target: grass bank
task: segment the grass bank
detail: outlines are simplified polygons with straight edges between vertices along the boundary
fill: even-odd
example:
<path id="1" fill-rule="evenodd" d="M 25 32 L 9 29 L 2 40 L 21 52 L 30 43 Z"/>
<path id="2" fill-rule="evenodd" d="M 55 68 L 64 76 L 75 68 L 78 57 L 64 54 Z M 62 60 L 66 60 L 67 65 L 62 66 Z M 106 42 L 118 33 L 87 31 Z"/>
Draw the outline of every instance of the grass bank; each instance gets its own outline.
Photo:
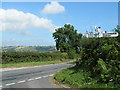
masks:
<path id="1" fill-rule="evenodd" d="M 50 61 L 46 61 L 32 62 L 25 62 L 15 63 L 1 64 L 0 63 L 0 68 L 15 68 L 24 67 L 37 66 L 41 65 L 54 64 L 67 62 L 71 61 L 75 61 L 75 59 L 66 59 L 64 60 L 60 60 Z"/>
<path id="2" fill-rule="evenodd" d="M 110 82 L 107 84 L 102 83 L 98 83 L 96 79 L 94 77 L 94 79 L 89 77 L 89 73 L 84 71 L 85 70 L 79 70 L 79 72 L 76 68 L 76 67 L 72 68 L 65 69 L 57 73 L 54 77 L 54 79 L 60 83 L 65 84 L 73 88 L 118 88 L 119 87 L 120 89 L 119 85 L 115 85 L 111 82 Z"/>

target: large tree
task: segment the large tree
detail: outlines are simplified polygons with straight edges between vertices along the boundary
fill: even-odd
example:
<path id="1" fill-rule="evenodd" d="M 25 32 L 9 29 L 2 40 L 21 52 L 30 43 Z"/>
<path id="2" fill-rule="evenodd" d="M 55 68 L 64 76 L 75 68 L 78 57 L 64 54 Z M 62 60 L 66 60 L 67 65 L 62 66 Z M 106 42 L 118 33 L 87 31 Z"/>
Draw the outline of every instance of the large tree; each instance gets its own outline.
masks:
<path id="1" fill-rule="evenodd" d="M 75 27 L 69 24 L 65 24 L 64 26 L 57 29 L 55 31 L 53 34 L 53 36 L 56 42 L 56 46 L 57 50 L 60 50 L 62 52 L 70 52 L 70 50 L 75 52 L 78 53 L 79 51 L 80 45 L 80 41 L 82 36 L 83 35 L 76 32 L 78 31 L 73 28 Z"/>

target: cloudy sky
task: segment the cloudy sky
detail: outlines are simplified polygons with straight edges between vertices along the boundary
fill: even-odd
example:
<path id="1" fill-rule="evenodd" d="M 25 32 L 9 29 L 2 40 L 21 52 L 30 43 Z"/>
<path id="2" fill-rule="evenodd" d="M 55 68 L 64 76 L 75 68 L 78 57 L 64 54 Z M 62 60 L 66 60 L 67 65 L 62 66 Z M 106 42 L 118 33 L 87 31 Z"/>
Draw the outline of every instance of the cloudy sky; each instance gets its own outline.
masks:
<path id="1" fill-rule="evenodd" d="M 95 26 L 101 26 L 103 30 L 108 31 L 110 31 L 116 27 L 118 23 L 118 3 L 116 2 L 58 2 L 54 1 L 52 2 L 7 2 L 3 2 L 2 4 L 2 8 L 0 8 L 0 32 L 2 32 L 2 42 L 3 46 L 22 46 L 32 46 L 37 45 L 44 46 L 55 45 L 54 38 L 53 40 L 52 34 L 56 28 L 60 27 L 67 23 L 69 23 L 73 25 L 78 31 L 79 32 L 84 34 L 87 31 L 91 31 L 91 28 Z"/>

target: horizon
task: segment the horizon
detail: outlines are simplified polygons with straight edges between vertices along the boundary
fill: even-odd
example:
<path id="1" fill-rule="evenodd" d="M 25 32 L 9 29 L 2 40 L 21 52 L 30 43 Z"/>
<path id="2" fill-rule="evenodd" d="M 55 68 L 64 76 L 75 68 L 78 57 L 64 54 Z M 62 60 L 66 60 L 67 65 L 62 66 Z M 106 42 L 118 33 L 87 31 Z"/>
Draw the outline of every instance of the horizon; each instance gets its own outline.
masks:
<path id="1" fill-rule="evenodd" d="M 1 22 L 0 23 L 1 24 L 6 26 L 2 29 L 4 30 L 0 30 L 2 33 L 2 40 L 0 40 L 3 43 L 0 45 L 5 46 L 55 46 L 55 42 L 52 36 L 52 32 L 53 33 L 55 28 L 59 27 L 64 26 L 64 24 L 68 23 L 74 26 L 77 31 L 78 29 L 78 32 L 83 34 L 87 31 L 92 31 L 91 26 L 92 28 L 95 26 L 100 26 L 104 31 L 111 32 L 118 24 L 118 2 L 57 2 L 53 1 L 55 2 L 3 2 L 2 4 L 2 8 L 0 8 L 2 14 L 3 16 L 6 12 L 6 16 L 8 14 L 9 15 L 5 17 L 7 18 L 7 21 L 4 16 L 0 18 Z M 56 6 L 56 9 L 52 9 L 55 8 Z"/>
<path id="2" fill-rule="evenodd" d="M 55 46 L 49 46 L 45 45 L 47 46 L 0 46 L 1 47 L 57 47 Z"/>

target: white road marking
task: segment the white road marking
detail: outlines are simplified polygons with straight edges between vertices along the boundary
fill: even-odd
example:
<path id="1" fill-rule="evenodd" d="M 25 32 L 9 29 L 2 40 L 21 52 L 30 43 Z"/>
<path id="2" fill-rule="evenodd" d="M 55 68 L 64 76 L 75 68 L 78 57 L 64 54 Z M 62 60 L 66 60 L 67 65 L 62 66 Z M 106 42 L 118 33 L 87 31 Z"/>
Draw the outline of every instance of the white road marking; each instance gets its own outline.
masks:
<path id="1" fill-rule="evenodd" d="M 43 76 L 45 78 L 49 76 Z"/>
<path id="2" fill-rule="evenodd" d="M 31 81 L 37 79 L 35 80 L 40 79 L 43 77 L 37 77 L 34 79 L 28 79 L 27 81 Z M 6 86 L 14 85 L 16 83 L 9 83 L 11 84 L 6 84 Z M 20 81 L 16 82 L 19 83 L 27 82 L 24 80 Z M 43 76 L 44 78 L 55 75 L 53 74 L 47 76 Z M 0 87 L 2 87 L 1 85 Z"/>
<path id="3" fill-rule="evenodd" d="M 1 89 L 3 87 L 1 86 L 0 86 Z"/>
<path id="4" fill-rule="evenodd" d="M 28 81 L 31 81 L 35 79 L 33 79 L 28 79 Z"/>
<path id="5" fill-rule="evenodd" d="M 19 81 L 16 83 L 22 83 L 26 81 L 24 80 L 23 81 Z"/>
<path id="6" fill-rule="evenodd" d="M 9 83 L 11 84 L 6 84 L 6 86 L 14 85 L 16 83 Z"/>
<path id="7" fill-rule="evenodd" d="M 53 76 L 55 74 L 52 74 L 48 76 Z"/>
<path id="8" fill-rule="evenodd" d="M 36 79 L 41 79 L 43 77 L 38 77 L 34 79 L 38 80 Z"/>

